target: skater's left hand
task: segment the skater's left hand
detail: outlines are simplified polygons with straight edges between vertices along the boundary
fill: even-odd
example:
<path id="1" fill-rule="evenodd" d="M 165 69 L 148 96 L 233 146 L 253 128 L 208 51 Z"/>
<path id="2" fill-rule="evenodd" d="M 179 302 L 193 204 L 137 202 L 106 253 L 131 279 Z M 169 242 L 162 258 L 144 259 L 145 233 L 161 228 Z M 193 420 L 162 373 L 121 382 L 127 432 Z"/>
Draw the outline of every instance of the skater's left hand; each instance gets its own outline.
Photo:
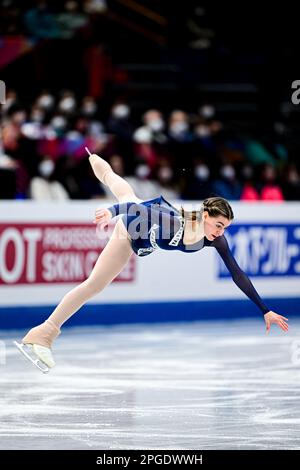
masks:
<path id="1" fill-rule="evenodd" d="M 288 330 L 287 318 L 272 311 L 268 311 L 264 316 L 265 321 L 266 325 L 266 333 L 269 333 L 272 322 L 273 323 L 277 324 L 283 331 L 287 332 Z"/>
<path id="2" fill-rule="evenodd" d="M 93 221 L 96 225 L 97 223 L 100 229 L 105 229 L 108 225 L 109 221 L 111 220 L 112 216 L 111 212 L 108 209 L 104 208 L 100 208 L 95 210 L 95 217 Z"/>

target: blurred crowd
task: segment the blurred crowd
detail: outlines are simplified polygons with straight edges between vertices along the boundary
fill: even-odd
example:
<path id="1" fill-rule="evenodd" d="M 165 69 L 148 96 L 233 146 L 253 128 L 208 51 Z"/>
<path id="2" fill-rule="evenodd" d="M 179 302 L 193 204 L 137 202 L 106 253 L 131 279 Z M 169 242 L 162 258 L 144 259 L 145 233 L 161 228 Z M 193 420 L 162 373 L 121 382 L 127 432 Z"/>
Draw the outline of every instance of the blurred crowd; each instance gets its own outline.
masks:
<path id="1" fill-rule="evenodd" d="M 115 101 L 105 113 L 97 100 L 89 96 L 77 97 L 72 90 L 65 90 L 56 95 L 46 90 L 38 95 L 30 106 L 22 104 L 16 91 L 8 90 L 5 104 L 1 108 L 0 175 L 0 198 L 5 199 L 19 199 L 30 198 L 38 200 L 57 199 L 86 199 L 111 197 L 109 190 L 98 182 L 92 172 L 85 147 L 109 161 L 114 171 L 128 180 L 140 198 L 149 199 L 161 194 L 170 199 L 200 200 L 213 195 L 218 195 L 230 200 L 267 201 L 300 200 L 300 177 L 297 162 L 291 160 L 285 140 L 283 125 L 277 122 L 267 136 L 234 131 L 218 118 L 215 108 L 211 103 L 202 104 L 194 111 L 175 109 L 168 112 L 158 109 L 148 109 L 141 115 L 135 115 L 128 101 Z"/>
<path id="2" fill-rule="evenodd" d="M 109 82 L 111 56 L 106 60 L 102 45 L 116 37 L 117 48 L 123 60 L 124 51 L 131 48 L 120 42 L 110 25 L 96 21 L 121 3 L 104 0 L 22 0 L 0 0 L 0 38 L 24 36 L 36 46 L 32 52 L 33 59 L 11 70 L 27 73 L 28 64 L 38 91 L 33 95 L 33 85 L 24 98 L 24 90 L 7 89 L 5 104 L 0 106 L 0 198 L 45 200 L 86 199 L 111 197 L 109 190 L 98 182 L 92 172 L 85 147 L 105 158 L 116 172 L 128 180 L 140 198 L 147 199 L 163 194 L 166 198 L 192 200 L 218 195 L 230 200 L 269 201 L 300 200 L 300 169 L 298 161 L 298 143 L 293 150 L 285 122 L 272 122 L 273 116 L 269 110 L 267 126 L 257 125 L 257 129 L 234 126 L 217 112 L 213 103 L 202 100 L 185 110 L 174 101 L 173 109 L 162 103 L 157 109 L 141 109 L 129 98 L 115 99 L 116 94 L 104 83 Z M 219 31 L 223 23 L 219 14 L 211 17 L 208 10 L 194 1 L 190 7 L 174 4 L 172 10 L 163 2 L 158 2 L 160 13 L 168 17 L 168 27 L 164 27 L 164 33 L 169 35 L 169 48 L 183 71 L 188 68 L 183 58 L 190 57 L 182 44 L 195 51 L 200 62 L 206 56 L 200 53 L 215 46 L 215 52 L 228 55 L 230 40 L 226 35 L 231 28 Z M 208 68 L 209 60 L 205 66 L 190 68 L 191 78 L 199 68 L 201 77 Z M 120 71 L 113 76 L 120 81 L 127 79 Z M 146 60 L 142 46 L 141 53 L 137 60 Z M 9 44 L 14 58 L 15 43 Z M 66 82 L 72 89 L 61 90 Z M 77 87 L 70 85 L 71 76 L 75 81 Z M 19 73 L 10 75 L 19 80 Z M 152 59 L 158 55 L 155 47 Z M 49 89 L 39 90 L 50 83 Z M 90 78 L 86 81 L 79 81 L 85 76 Z M 147 6 L 151 6 L 150 2 L 141 2 Z M 193 82 L 190 77 L 185 86 Z M 221 69 L 217 64 L 218 76 Z"/>

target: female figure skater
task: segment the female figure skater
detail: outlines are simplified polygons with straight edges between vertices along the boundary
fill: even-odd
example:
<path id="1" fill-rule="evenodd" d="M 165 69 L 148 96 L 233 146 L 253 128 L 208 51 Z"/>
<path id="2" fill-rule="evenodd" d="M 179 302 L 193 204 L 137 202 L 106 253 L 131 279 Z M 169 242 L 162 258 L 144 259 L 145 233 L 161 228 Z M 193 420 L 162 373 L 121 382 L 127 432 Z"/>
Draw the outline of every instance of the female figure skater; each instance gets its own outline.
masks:
<path id="1" fill-rule="evenodd" d="M 149 201 L 141 201 L 134 193 L 130 185 L 113 171 L 110 165 L 96 154 L 90 154 L 89 160 L 96 176 L 103 184 L 107 185 L 118 200 L 118 204 L 106 209 L 96 209 L 94 222 L 102 229 L 106 227 L 110 219 L 120 214 L 124 214 L 122 218 L 117 222 L 110 240 L 100 255 L 90 275 L 86 280 L 66 294 L 50 316 L 45 322 L 31 329 L 23 339 L 21 344 L 15 343 L 24 355 L 40 369 L 44 372 L 48 372 L 55 364 L 52 354 L 51 347 L 54 340 L 60 333 L 61 326 L 85 303 L 92 297 L 104 289 L 120 272 L 126 264 L 134 251 L 139 256 L 149 255 L 158 248 L 169 250 L 179 250 L 189 254 L 205 247 L 215 247 L 229 270 L 235 283 L 258 307 L 263 312 L 267 333 L 272 323 L 276 323 L 283 331 L 288 331 L 288 319 L 270 310 L 263 302 L 249 279 L 236 262 L 230 250 L 223 231 L 229 226 L 234 217 L 233 212 L 229 204 L 225 199 L 218 197 L 212 197 L 205 200 L 199 211 L 189 212 L 177 209 L 169 204 L 162 196 Z"/>

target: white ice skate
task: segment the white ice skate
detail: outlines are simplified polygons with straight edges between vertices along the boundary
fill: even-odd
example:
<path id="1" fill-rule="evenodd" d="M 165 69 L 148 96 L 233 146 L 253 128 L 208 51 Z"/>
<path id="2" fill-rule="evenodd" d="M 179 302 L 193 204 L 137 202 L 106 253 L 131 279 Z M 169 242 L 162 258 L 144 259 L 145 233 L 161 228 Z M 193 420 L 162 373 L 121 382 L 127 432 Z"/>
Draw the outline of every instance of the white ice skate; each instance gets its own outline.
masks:
<path id="1" fill-rule="evenodd" d="M 35 344 L 33 345 L 29 344 L 19 343 L 17 341 L 13 341 L 13 342 L 20 352 L 37 368 L 44 373 L 48 373 L 50 369 L 55 366 L 55 362 L 54 362 L 51 350 L 49 348 Z"/>

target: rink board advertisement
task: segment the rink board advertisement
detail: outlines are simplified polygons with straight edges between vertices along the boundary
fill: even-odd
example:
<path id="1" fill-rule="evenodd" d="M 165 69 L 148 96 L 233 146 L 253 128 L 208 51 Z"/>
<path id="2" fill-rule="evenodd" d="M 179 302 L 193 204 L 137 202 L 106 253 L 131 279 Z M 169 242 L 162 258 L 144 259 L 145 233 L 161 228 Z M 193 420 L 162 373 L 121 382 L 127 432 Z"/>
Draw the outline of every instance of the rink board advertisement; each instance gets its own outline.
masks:
<path id="1" fill-rule="evenodd" d="M 0 326 L 10 326 L 21 317 L 24 322 L 29 311 L 31 316 L 44 311 L 48 313 L 70 289 L 88 277 L 99 255 L 104 248 L 113 229 L 112 224 L 106 234 L 99 234 L 92 223 L 95 207 L 108 207 L 111 201 L 101 202 L 90 201 L 65 203 L 35 203 L 28 201 L 3 202 L 0 209 Z M 212 315 L 230 315 L 241 310 L 250 315 L 261 314 L 256 306 L 238 289 L 215 249 L 209 246 L 196 253 L 168 252 L 159 249 L 149 256 L 140 258 L 133 255 L 127 265 L 112 283 L 102 292 L 90 301 L 85 308 L 105 322 L 105 316 L 111 322 L 119 316 L 115 314 L 123 311 L 122 321 L 147 321 L 180 319 L 189 317 L 200 319 L 208 309 Z M 235 220 L 225 235 L 239 266 L 247 273 L 263 299 L 273 300 L 272 307 L 281 303 L 294 311 L 299 310 L 300 282 L 300 203 L 272 204 L 257 204 L 234 203 Z M 82 323 L 93 321 L 85 315 L 77 314 L 77 322 Z"/>
<path id="2" fill-rule="evenodd" d="M 90 225 L 61 223 L 20 224 L 9 225 L 0 223 L 0 246 L 1 270 L 0 285 L 23 285 L 32 286 L 38 284 L 52 284 L 84 281 L 89 275 L 99 255 L 108 241 L 107 237 L 99 238 L 95 236 L 95 227 Z M 133 281 L 134 259 L 133 257 L 114 281 Z"/>
<path id="3" fill-rule="evenodd" d="M 291 278 L 300 276 L 300 255 L 299 251 L 300 235 L 300 228 L 298 224 L 292 223 L 279 224 L 262 222 L 261 224 L 254 223 L 241 224 L 237 224 L 231 227 L 229 232 L 226 237 L 230 245 L 235 258 L 242 270 L 252 277 L 262 277 L 287 276 Z M 223 264 L 220 263 L 219 277 L 227 278 L 230 274 Z"/>

